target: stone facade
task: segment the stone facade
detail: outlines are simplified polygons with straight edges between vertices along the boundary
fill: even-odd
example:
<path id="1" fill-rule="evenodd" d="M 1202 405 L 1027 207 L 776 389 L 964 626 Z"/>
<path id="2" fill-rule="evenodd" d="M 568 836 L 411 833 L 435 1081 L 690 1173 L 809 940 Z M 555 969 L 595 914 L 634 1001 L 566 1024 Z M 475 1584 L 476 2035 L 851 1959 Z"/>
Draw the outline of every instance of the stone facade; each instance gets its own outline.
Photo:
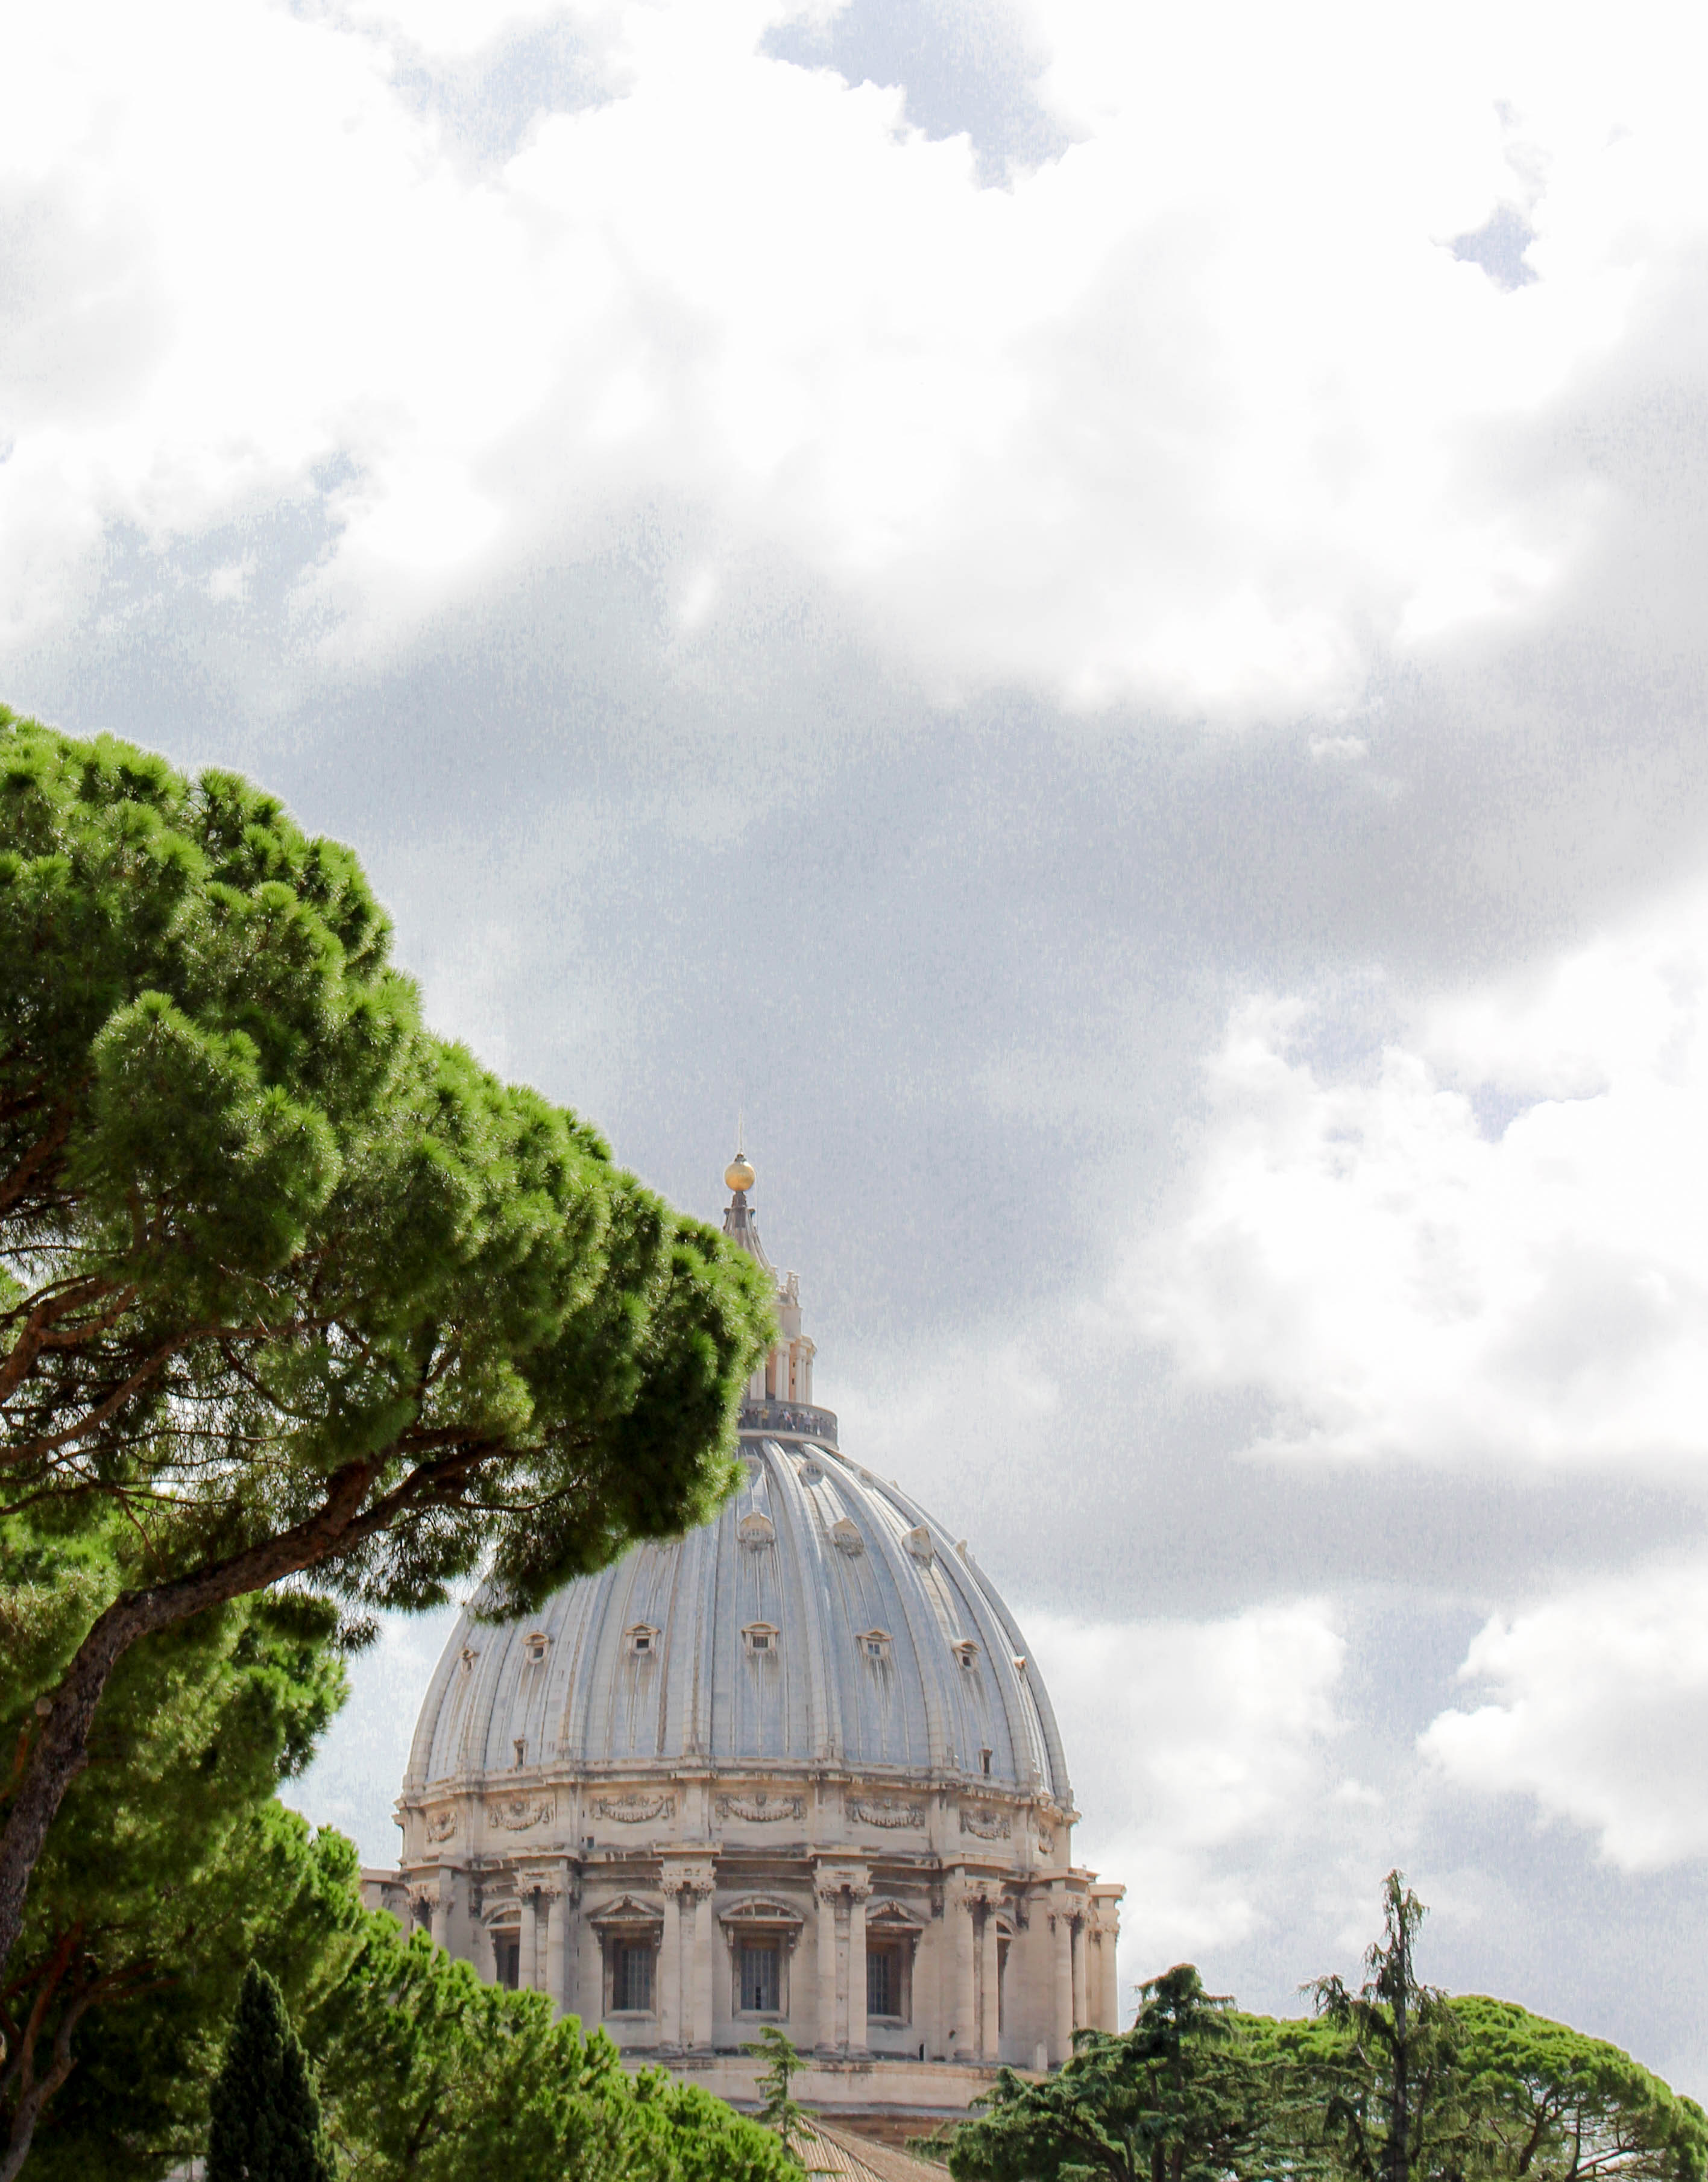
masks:
<path id="1" fill-rule="evenodd" d="M 779 1346 L 755 1375 L 742 1420 L 743 1487 L 715 1520 L 686 1539 L 638 1548 L 614 1568 L 567 1587 L 528 1623 L 458 1625 L 424 1702 L 399 1809 L 405 1840 L 399 1872 L 368 1875 L 368 1890 L 491 1979 L 543 1991 L 623 2047 L 738 2097 L 751 2093 L 753 2066 L 741 2051 L 772 2022 L 813 2058 L 800 2095 L 827 2106 L 943 2110 L 964 2106 L 1003 2063 L 1042 2069 L 1067 2057 L 1076 2026 L 1118 2027 L 1118 1888 L 1073 1863 L 1071 1792 L 1049 1700 L 1007 1609 L 967 1551 L 908 1497 L 840 1452 L 834 1415 L 811 1404 L 811 1359 L 793 1276 L 778 1285 Z M 726 1230 L 765 1261 L 738 1164 Z"/>

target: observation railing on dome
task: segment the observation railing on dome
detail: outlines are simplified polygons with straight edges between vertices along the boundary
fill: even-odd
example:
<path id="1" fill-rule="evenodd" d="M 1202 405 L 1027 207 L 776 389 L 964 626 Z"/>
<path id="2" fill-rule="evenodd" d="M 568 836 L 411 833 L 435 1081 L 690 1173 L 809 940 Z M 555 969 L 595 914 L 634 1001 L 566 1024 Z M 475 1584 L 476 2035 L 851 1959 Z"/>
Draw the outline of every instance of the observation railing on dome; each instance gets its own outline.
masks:
<path id="1" fill-rule="evenodd" d="M 738 1430 L 744 1432 L 766 1432 L 799 1435 L 816 1439 L 833 1447 L 837 1446 L 837 1420 L 834 1412 L 809 1404 L 752 1398 L 743 1400 L 740 1409 Z"/>

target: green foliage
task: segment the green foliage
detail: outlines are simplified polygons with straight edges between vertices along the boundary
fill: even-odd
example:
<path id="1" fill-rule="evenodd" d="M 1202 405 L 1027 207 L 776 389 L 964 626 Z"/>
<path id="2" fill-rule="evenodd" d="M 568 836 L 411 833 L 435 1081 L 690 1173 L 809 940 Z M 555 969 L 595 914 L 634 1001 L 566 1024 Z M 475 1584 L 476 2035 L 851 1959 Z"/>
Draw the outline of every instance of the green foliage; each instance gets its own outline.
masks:
<path id="1" fill-rule="evenodd" d="M 1182 1964 L 1144 1985 L 1137 2020 L 1126 2034 L 1081 2033 L 1072 2057 L 1050 2078 L 1031 2084 L 1006 2068 L 985 2101 L 983 2114 L 958 2130 L 948 2158 L 953 2182 L 1075 2182 L 1081 2177 L 1109 2178 L 1109 2182 L 1197 2182 L 1254 2170 L 1268 2118 L 1270 2076 L 1224 1998 L 1207 1994 L 1194 1967 Z"/>
<path id="2" fill-rule="evenodd" d="M 207 2146 L 209 2091 L 251 1960 L 274 1978 L 313 2065 L 337 2173 L 370 2182 L 451 2182 L 495 2173 L 511 2181 L 771 2182 L 793 2173 L 774 2135 L 702 2092 L 626 2074 L 611 2042 L 551 2015 L 543 1996 L 498 1990 L 389 1916 L 362 1908 L 355 1849 L 329 1830 L 315 1834 L 274 1799 L 275 1785 L 303 1765 L 345 1688 L 338 1610 L 328 1601 L 287 1591 L 239 1600 L 141 1642 L 119 1662 L 98 1715 L 88 1767 L 69 1790 L 36 1875 L 25 1932 L 4 1984 L 8 2054 L 18 2054 L 30 2010 L 43 2009 L 39 2051 L 69 2022 L 68 2071 L 37 2113 L 30 2182 L 149 2182 Z M 0 1538 L 0 1733 L 17 1733 L 39 1686 L 118 1580 L 97 1533 L 43 1539 L 15 1520 Z M 3 2113 L 17 2118 L 16 2081 Z"/>
<path id="3" fill-rule="evenodd" d="M 252 1962 L 245 1978 L 222 2064 L 211 2094 L 206 2182 L 333 2182 L 333 2168 L 322 2129 L 320 2104 L 305 2053 L 292 2028 L 282 1995 L 274 1980 Z"/>
<path id="4" fill-rule="evenodd" d="M 226 773 L 188 780 L 156 757 L 108 738 L 82 743 L 0 710 L 0 1516 L 27 1509 L 38 1532 L 98 1531 L 117 1576 L 84 1638 L 36 1684 L 53 1702 L 32 1726 L 0 1830 L 0 1963 L 14 1945 L 26 1884 L 114 1657 L 146 1631 L 307 1569 L 327 1592 L 362 1607 L 426 1606 L 478 1569 L 483 1612 L 517 1613 L 644 1537 L 679 1532 L 710 1514 L 732 1481 L 732 1424 L 741 1387 L 771 1332 L 766 1282 L 749 1258 L 641 1188 L 586 1123 L 527 1088 L 506 1085 L 421 1026 L 414 987 L 389 966 L 390 927 L 348 850 L 303 835 L 274 799 Z"/>
<path id="5" fill-rule="evenodd" d="M 301 1826 L 272 1800 L 279 1781 L 300 1768 L 345 1691 L 337 1609 L 326 1600 L 290 1592 L 233 1602 L 141 1642 L 119 1663 L 98 1716 L 86 1768 L 71 1784 L 36 1869 L 23 1932 L 0 1984 L 0 2029 L 8 2057 L 0 2080 L 0 2142 L 16 2154 L 36 2132 L 31 2174 L 76 2175 L 81 2182 L 146 2174 L 155 2150 L 187 2152 L 196 2143 L 206 2084 L 247 1961 L 285 1924 L 319 1952 L 325 1974 L 351 1906 L 347 1866 L 304 1856 Z M 0 1528 L 0 1736 L 14 1744 L 31 1718 L 31 1695 L 53 1673 L 118 1581 L 99 1534 L 44 1538 L 16 1519 Z"/>
<path id="6" fill-rule="evenodd" d="M 786 2153 L 794 2158 L 793 2138 L 806 2121 L 805 2111 L 791 2097 L 790 2088 L 793 2078 L 804 2064 L 798 2050 L 780 2026 L 770 2024 L 762 2029 L 759 2040 L 744 2049 L 765 2063 L 757 2080 L 762 2097 L 760 2119 L 777 2135 Z"/>
<path id="7" fill-rule="evenodd" d="M 229 773 L 187 780 L 153 756 L 106 738 L 81 743 L 0 711 L 0 1252 L 10 1283 L 0 1307 L 0 1483 L 69 1520 L 95 1500 L 124 1504 L 146 1537 L 149 1581 L 239 1552 L 323 1508 L 332 1480 L 357 1465 L 362 1491 L 329 1550 L 343 1590 L 383 1605 L 435 1603 L 449 1581 L 490 1559 L 492 1611 L 519 1609 L 641 1537 L 683 1529 L 710 1511 L 727 1483 L 727 1429 L 741 1385 L 769 1332 L 765 1285 L 747 1258 L 639 1188 L 588 1125 L 422 1030 L 413 985 L 389 966 L 390 928 L 348 850 L 302 835 L 275 800 Z"/>
<path id="8" fill-rule="evenodd" d="M 1365 1958 L 1370 1975 L 1357 1994 L 1332 1977 L 1314 1982 L 1321 2023 L 1336 2043 L 1311 2057 L 1308 2069 L 1322 2112 L 1322 2137 L 1338 2173 L 1361 2182 L 1594 2182 L 1592 2178 L 1629 2175 L 1650 2182 L 1700 2182 L 1708 2169 L 1708 2119 L 1694 2102 L 1681 2096 L 1618 2049 L 1508 2003 L 1475 1996 L 1451 1998 L 1417 1980 L 1412 1947 L 1425 1911 L 1395 1871 L 1384 1883 L 1384 1935 Z"/>
<path id="9" fill-rule="evenodd" d="M 1600 2182 L 1600 2178 L 1642 2178 L 1642 2182 L 1700 2182 L 1708 2168 L 1708 2118 L 1695 2102 L 1680 2096 L 1619 2049 L 1506 2002 L 1472 1996 L 1451 2002 L 1456 2029 L 1456 2066 L 1473 2143 L 1474 2172 L 1509 2182 Z"/>
<path id="10" fill-rule="evenodd" d="M 1708 2115 L 1615 2047 L 1501 2002 L 1446 1996 L 1418 1980 L 1412 1947 L 1425 1911 L 1395 1872 L 1384 1883 L 1385 1933 L 1366 1954 L 1367 1979 L 1355 1992 L 1334 1977 L 1314 1981 L 1315 2019 L 1288 2022 L 1241 2014 L 1203 1992 L 1196 1971 L 1186 1965 L 1147 1984 L 1138 2021 L 1124 2037 L 1081 2032 L 1073 2057 L 1055 2075 L 1032 2084 L 1004 2069 L 981 2116 L 956 2129 L 948 2156 L 954 2182 L 1703 2182 L 1708 2175 Z"/>
<path id="11" fill-rule="evenodd" d="M 602 2032 L 588 2037 L 572 2016 L 553 2021 L 546 1997 L 484 1985 L 469 1965 L 451 1960 L 419 1930 L 404 1939 L 390 1917 L 364 1913 L 357 1954 L 303 2022 L 316 2057 L 343 2172 L 368 2182 L 464 2182 L 464 2178 L 500 2173 L 511 2182 L 780 2182 L 796 2174 L 775 2138 L 703 2091 L 649 2070 L 632 2078 Z"/>

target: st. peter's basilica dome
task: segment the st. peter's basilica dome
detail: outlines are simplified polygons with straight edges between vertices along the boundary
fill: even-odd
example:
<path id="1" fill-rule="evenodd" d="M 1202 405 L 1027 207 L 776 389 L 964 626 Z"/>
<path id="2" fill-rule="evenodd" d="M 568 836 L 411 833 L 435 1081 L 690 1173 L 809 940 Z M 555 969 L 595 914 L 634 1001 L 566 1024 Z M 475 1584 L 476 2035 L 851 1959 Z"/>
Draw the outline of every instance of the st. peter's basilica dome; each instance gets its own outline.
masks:
<path id="1" fill-rule="evenodd" d="M 942 2110 L 965 2106 L 1003 2062 L 1039 2068 L 1065 2058 L 1076 2026 L 1116 2027 L 1116 1888 L 1071 1863 L 1071 1791 L 1051 1703 L 1014 1620 L 967 1548 L 896 1484 L 878 1479 L 838 1448 L 836 1416 L 812 1402 L 813 1343 L 804 1337 L 793 1274 L 777 1284 L 778 1340 L 749 1385 L 739 1422 L 743 1482 L 716 1519 L 682 1540 L 638 1546 L 610 1570 L 567 1586 L 534 1619 L 494 1626 L 463 1617 L 445 1649 L 421 1712 L 399 1808 L 406 1841 L 394 1901 L 488 1976 L 541 1989 L 629 2050 L 741 2097 L 754 2073 L 741 2051 L 771 2021 L 814 2057 L 802 2094 L 824 2105 Z M 753 1170 L 738 1154 L 724 1230 L 769 1267 L 749 1204 Z"/>

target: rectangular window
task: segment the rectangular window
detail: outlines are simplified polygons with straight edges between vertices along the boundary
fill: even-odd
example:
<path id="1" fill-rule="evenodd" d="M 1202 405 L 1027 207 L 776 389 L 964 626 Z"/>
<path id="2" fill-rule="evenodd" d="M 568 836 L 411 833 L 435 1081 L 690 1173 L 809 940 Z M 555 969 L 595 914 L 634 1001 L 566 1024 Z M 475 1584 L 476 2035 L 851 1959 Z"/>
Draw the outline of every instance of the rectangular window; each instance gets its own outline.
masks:
<path id="1" fill-rule="evenodd" d="M 495 1952 L 497 1981 L 500 1986 L 514 1991 L 519 1983 L 519 1936 L 501 1932 L 495 1936 Z"/>
<path id="2" fill-rule="evenodd" d="M 780 1948 L 776 1941 L 743 1941 L 739 1948 L 739 2009 L 745 2013 L 779 2013 L 781 2005 Z"/>
<path id="3" fill-rule="evenodd" d="M 653 1979 L 655 1949 L 649 1941 L 619 1941 L 612 1943 L 612 2011 L 619 2013 L 645 2013 L 653 2007 Z"/>
<path id="4" fill-rule="evenodd" d="M 904 1954 L 901 1944 L 892 1942 L 882 1944 L 869 1943 L 866 1958 L 867 2015 L 902 2019 L 907 2014 L 904 1993 Z"/>

